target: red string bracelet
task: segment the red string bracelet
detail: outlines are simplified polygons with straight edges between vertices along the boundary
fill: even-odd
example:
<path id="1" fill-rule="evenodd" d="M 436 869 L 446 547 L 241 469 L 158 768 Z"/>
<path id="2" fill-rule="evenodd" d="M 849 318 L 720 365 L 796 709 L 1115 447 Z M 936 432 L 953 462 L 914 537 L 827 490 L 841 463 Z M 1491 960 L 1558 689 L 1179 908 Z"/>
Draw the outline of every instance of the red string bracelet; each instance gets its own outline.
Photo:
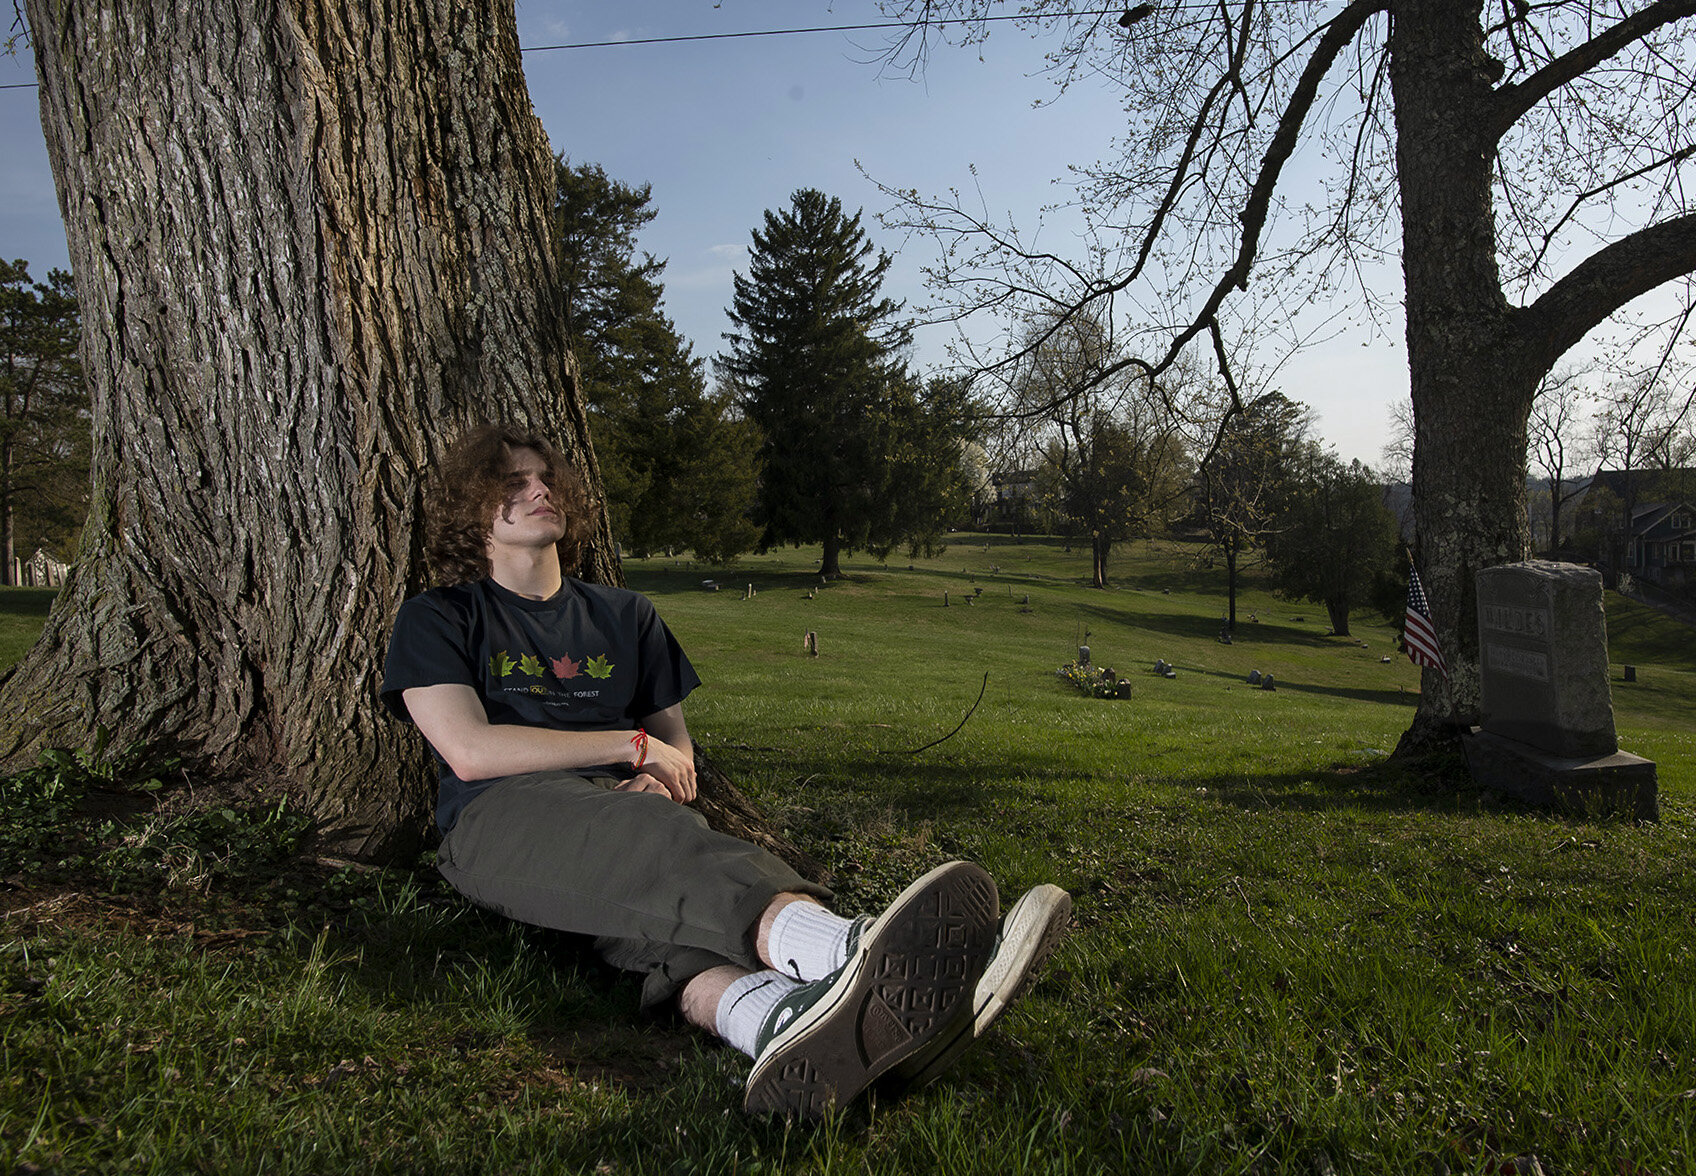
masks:
<path id="1" fill-rule="evenodd" d="M 644 728 L 637 728 L 636 732 L 629 741 L 633 745 L 638 746 L 639 750 L 637 758 L 631 766 L 635 769 L 640 769 L 645 762 L 648 754 L 649 737 Z"/>

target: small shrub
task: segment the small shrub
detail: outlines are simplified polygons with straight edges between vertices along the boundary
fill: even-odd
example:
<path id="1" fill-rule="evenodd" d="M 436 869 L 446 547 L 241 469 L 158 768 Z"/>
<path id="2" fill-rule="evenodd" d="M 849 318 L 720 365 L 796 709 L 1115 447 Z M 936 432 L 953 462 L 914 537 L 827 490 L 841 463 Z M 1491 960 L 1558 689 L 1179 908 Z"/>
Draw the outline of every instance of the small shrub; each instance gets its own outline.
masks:
<path id="1" fill-rule="evenodd" d="M 170 814 L 148 813 L 117 819 L 97 817 L 85 803 L 94 791 L 148 795 L 159 792 L 181 765 L 173 758 L 155 756 L 141 743 L 113 749 L 103 728 L 88 749 L 47 749 L 35 767 L 0 780 L 0 876 L 33 877 L 42 882 L 82 869 L 91 869 L 116 890 L 208 890 L 215 877 L 259 874 L 296 854 L 312 822 L 305 814 L 290 808 L 286 800 L 250 807 L 207 807 Z"/>
<path id="2" fill-rule="evenodd" d="M 111 748 L 109 732 L 100 727 L 91 746 L 84 749 L 53 748 L 43 752 L 36 767 L 0 779 L 0 809 L 7 817 L 0 825 L 0 874 L 35 874 L 54 864 L 68 868 L 81 864 L 88 849 L 88 831 L 71 818 L 92 789 L 151 793 L 163 787 L 163 777 L 178 768 L 175 759 L 155 760 L 144 746 L 135 743 L 118 749 Z"/>

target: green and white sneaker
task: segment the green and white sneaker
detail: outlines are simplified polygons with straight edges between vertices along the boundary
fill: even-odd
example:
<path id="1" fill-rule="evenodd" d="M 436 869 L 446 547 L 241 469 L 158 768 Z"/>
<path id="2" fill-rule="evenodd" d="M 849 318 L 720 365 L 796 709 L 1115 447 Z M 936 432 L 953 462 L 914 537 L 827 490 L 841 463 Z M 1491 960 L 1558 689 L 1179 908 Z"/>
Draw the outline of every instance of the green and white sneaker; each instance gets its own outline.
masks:
<path id="1" fill-rule="evenodd" d="M 958 1022 L 955 1026 L 891 1070 L 891 1084 L 912 1090 L 927 1084 L 948 1069 L 975 1040 L 982 1037 L 1025 988 L 1057 946 L 1069 924 L 1072 904 L 1069 894 L 1060 887 L 1044 883 L 1026 892 L 1009 911 L 991 958 L 974 992 L 973 1015 Z"/>
<path id="2" fill-rule="evenodd" d="M 745 1089 L 744 1111 L 818 1119 L 833 1105 L 846 1105 L 880 1075 L 971 1020 L 973 994 L 983 974 L 994 940 L 999 905 L 994 882 L 980 867 L 958 860 L 939 867 L 914 882 L 877 918 L 855 926 L 846 963 L 829 977 L 799 987 L 775 1007 L 756 1039 L 756 1059 Z"/>

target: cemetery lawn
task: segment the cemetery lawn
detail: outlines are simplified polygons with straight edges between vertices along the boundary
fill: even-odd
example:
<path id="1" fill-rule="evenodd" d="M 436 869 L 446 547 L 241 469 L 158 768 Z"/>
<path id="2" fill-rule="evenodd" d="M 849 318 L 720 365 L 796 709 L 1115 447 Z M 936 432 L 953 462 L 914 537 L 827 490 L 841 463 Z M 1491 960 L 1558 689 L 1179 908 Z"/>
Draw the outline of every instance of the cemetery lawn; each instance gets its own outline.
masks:
<path id="1" fill-rule="evenodd" d="M 818 1128 L 749 1121 L 737 1109 L 746 1060 L 673 1024 L 639 1019 L 634 983 L 606 974 L 570 938 L 513 928 L 460 902 L 427 868 L 359 871 L 301 857 L 305 825 L 280 797 L 209 811 L 171 802 L 187 789 L 163 771 L 157 810 L 121 789 L 148 771 L 106 750 L 0 784 L 0 1172 L 1142 1173 L 1676 1173 L 1696 1167 L 1696 631 L 1608 594 L 1613 692 L 1622 747 L 1658 761 L 1663 819 L 1655 825 L 1569 819 L 1528 810 L 1471 786 L 1458 762 L 1387 763 L 1417 701 L 1418 677 L 1383 623 L 1359 613 L 1354 638 L 1329 637 L 1322 607 L 1274 599 L 1250 574 L 1233 645 L 1219 643 L 1224 577 L 1180 544 L 1137 544 L 1114 555 L 1115 588 L 1086 589 L 1087 549 L 959 535 L 939 558 L 846 561 L 847 579 L 821 587 L 806 548 L 747 558 L 729 572 L 660 559 L 626 562 L 630 583 L 653 597 L 707 682 L 688 702 L 695 738 L 798 844 L 831 867 L 843 910 L 875 908 L 918 872 L 952 856 L 981 861 L 1001 883 L 1004 907 L 1036 881 L 1056 881 L 1074 894 L 1077 926 L 1032 991 L 934 1088 L 862 1102 Z M 1133 685 L 1129 700 L 1090 699 L 1056 675 L 1081 644 Z M 0 643 L 29 622 L 34 599 L 0 589 Z M 1247 686 L 1249 671 L 1274 674 L 1275 692 Z"/>
<path id="2" fill-rule="evenodd" d="M 50 588 L 30 588 L 0 587 L 0 673 L 22 657 L 34 642 L 44 622 L 57 590 Z"/>

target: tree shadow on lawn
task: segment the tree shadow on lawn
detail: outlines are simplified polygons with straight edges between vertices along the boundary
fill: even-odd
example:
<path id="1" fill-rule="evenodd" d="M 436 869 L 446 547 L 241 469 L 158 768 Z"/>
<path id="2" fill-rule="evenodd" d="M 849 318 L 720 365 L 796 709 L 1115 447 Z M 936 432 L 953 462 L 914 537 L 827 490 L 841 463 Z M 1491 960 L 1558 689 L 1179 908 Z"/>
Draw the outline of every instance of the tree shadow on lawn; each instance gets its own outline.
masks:
<path id="1" fill-rule="evenodd" d="M 1359 765 L 1338 765 L 1326 770 L 1247 776 L 1240 774 L 1207 778 L 1187 778 L 1180 783 L 1184 789 L 1205 788 L 1209 799 L 1247 811 L 1394 813 L 1454 813 L 1458 811 L 1499 811 L 1503 813 L 1529 811 L 1517 802 L 1491 794 L 1473 782 L 1459 756 L 1437 758 L 1416 767 L 1391 760 Z"/>
<path id="2" fill-rule="evenodd" d="M 1509 800 L 1487 799 L 1485 790 L 1474 784 L 1458 754 L 1410 764 L 1385 760 L 1355 764 L 1343 763 L 1306 772 L 1167 777 L 1155 773 L 1142 777 L 1152 786 L 1190 795 L 1203 788 L 1212 800 L 1246 810 L 1397 812 L 1451 812 L 1480 806 L 1518 812 L 1522 807 Z M 861 797 L 937 824 L 936 834 L 946 842 L 952 820 L 970 824 L 1014 820 L 1027 835 L 1038 835 L 1041 829 L 1026 827 L 1028 815 L 1043 814 L 1036 826 L 1066 821 L 1065 782 L 1076 782 L 1076 772 L 1052 768 L 1055 786 L 1046 786 L 1041 772 L 1021 764 L 1015 776 L 988 779 L 981 765 L 940 763 L 903 765 L 893 757 L 834 760 L 819 771 L 852 780 Z"/>
<path id="3" fill-rule="evenodd" d="M 1416 709 L 1420 698 L 1419 693 L 1414 691 L 1356 687 L 1328 686 L 1291 681 L 1285 678 L 1275 678 L 1275 688 L 1271 693 L 1288 692 L 1322 695 L 1358 701 Z M 1248 684 L 1244 676 L 1223 671 L 1178 665 L 1180 671 L 1198 675 L 1225 679 L 1252 690 L 1262 688 Z"/>
<path id="4" fill-rule="evenodd" d="M 1157 607 L 1136 608 L 1125 604 L 1085 604 L 1077 606 L 1079 612 L 1100 622 L 1167 636 L 1217 641 L 1221 630 L 1221 621 L 1210 616 L 1161 609 Z M 1237 632 L 1232 645 L 1220 644 L 1222 650 L 1231 650 L 1239 646 L 1266 647 L 1286 645 L 1318 650 L 1339 649 L 1335 643 L 1340 639 L 1307 629 L 1290 627 L 1296 622 L 1265 621 L 1251 624 L 1240 621 Z"/>
<path id="5" fill-rule="evenodd" d="M 654 598 L 678 595 L 716 594 L 739 598 L 750 584 L 756 592 L 802 592 L 812 589 L 827 591 L 831 588 L 849 585 L 883 583 L 884 573 L 848 572 L 836 579 L 824 580 L 817 570 L 776 571 L 761 569 L 716 568 L 702 565 L 691 569 L 673 567 L 653 568 L 626 568 L 629 588 Z M 717 590 L 703 586 L 709 583 L 717 585 Z"/>
<path id="6" fill-rule="evenodd" d="M 699 1034 L 674 1015 L 648 1015 L 640 1009 L 641 976 L 616 969 L 598 956 L 592 936 L 517 923 L 452 891 L 430 865 L 382 870 L 386 882 L 415 889 L 418 897 L 402 909 L 381 914 L 360 903 L 332 913 L 320 926 L 321 947 L 310 934 L 292 936 L 292 950 L 304 963 L 321 956 L 380 1003 L 439 1010 L 440 1038 L 412 1042 L 401 1060 L 410 1066 L 431 1062 L 452 1068 L 480 1053 L 513 1075 L 497 1096 L 517 1101 L 526 1089 L 593 1083 L 635 1091 L 657 1090 L 670 1084 Z M 490 1031 L 476 1008 L 466 1003 L 465 990 L 486 988 L 499 1000 L 513 1000 L 529 1054 L 505 1034 Z M 268 911 L 268 921 L 279 925 L 300 917 L 284 902 Z M 558 974 L 552 981 L 538 979 L 538 967 Z M 315 869 L 307 865 L 298 877 L 303 884 Z"/>
<path id="7" fill-rule="evenodd" d="M 832 757 L 812 765 L 796 762 L 796 773 L 810 780 L 819 777 L 843 780 L 851 790 L 876 799 L 881 805 L 905 808 L 921 819 L 941 819 L 952 815 L 981 817 L 982 812 L 1010 805 L 1050 805 L 1056 803 L 1059 792 L 1042 786 L 1041 777 L 1050 774 L 1058 780 L 1069 774 L 1056 769 L 1044 772 L 1040 765 L 1021 763 L 1007 765 L 1003 776 L 990 776 L 981 763 L 928 762 L 902 753 Z"/>

